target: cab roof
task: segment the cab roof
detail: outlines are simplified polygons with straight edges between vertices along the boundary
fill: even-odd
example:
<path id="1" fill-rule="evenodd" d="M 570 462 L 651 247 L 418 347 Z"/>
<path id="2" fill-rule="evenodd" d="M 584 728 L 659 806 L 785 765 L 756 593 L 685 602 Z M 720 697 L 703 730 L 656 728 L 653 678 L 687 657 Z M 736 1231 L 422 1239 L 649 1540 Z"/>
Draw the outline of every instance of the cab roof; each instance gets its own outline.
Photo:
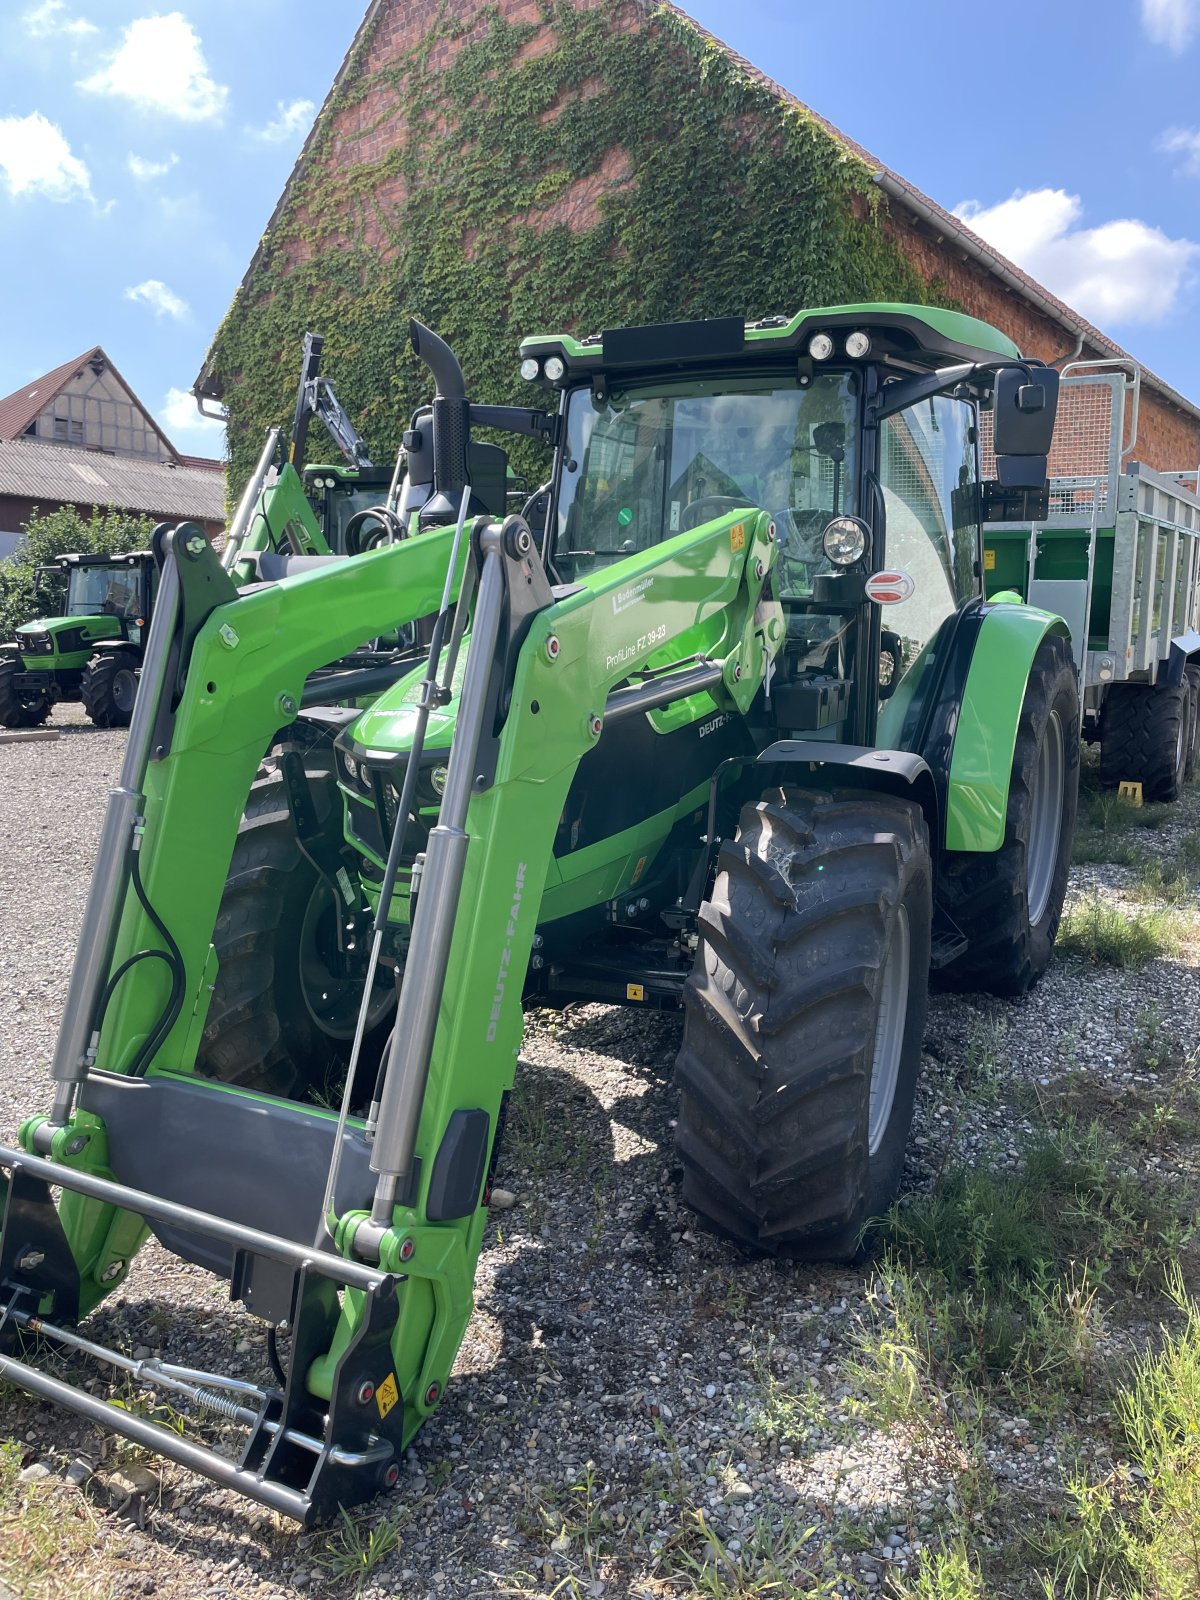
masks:
<path id="1" fill-rule="evenodd" d="M 660 371 L 695 366 L 756 364 L 760 359 L 793 355 L 809 363 L 809 344 L 815 335 L 828 331 L 835 345 L 827 364 L 838 366 L 845 364 L 844 341 L 848 333 L 861 330 L 871 337 L 870 361 L 890 358 L 899 367 L 935 369 L 960 362 L 994 362 L 997 357 L 1020 358 L 1018 346 L 990 324 L 960 312 L 934 307 L 894 303 L 865 303 L 802 310 L 790 317 L 769 317 L 748 323 L 737 317 L 614 329 L 578 339 L 570 335 L 532 335 L 521 341 L 520 356 L 540 362 L 555 354 L 566 364 L 565 383 L 597 373 L 639 368 Z M 812 361 L 814 372 L 826 363 Z"/>

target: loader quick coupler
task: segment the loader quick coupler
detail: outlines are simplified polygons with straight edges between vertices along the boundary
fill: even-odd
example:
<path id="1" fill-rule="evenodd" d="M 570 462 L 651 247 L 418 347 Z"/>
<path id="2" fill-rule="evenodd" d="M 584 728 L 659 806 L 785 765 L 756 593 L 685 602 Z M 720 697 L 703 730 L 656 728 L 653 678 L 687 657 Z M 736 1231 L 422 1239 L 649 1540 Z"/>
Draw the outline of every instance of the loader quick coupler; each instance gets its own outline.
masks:
<path id="1" fill-rule="evenodd" d="M 396 1484 L 405 1417 L 390 1349 L 397 1319 L 397 1277 L 20 1151 L 0 1146 L 0 1171 L 7 1174 L 0 1252 L 0 1377 L 306 1525 L 319 1521 Z M 291 1353 L 283 1389 L 267 1388 L 243 1380 L 158 1361 L 133 1359 L 64 1327 L 80 1316 L 84 1286 L 51 1195 L 53 1185 L 71 1195 L 132 1211 L 152 1223 L 179 1225 L 231 1249 L 231 1297 L 244 1297 L 248 1274 L 266 1262 L 291 1273 Z M 131 1411 L 106 1403 L 80 1387 L 44 1373 L 24 1359 L 39 1339 L 102 1362 L 139 1384 L 163 1390 L 250 1431 L 236 1460 Z M 326 1355 L 339 1314 L 337 1288 L 357 1299 L 356 1327 L 334 1363 L 327 1401 L 312 1395 L 306 1382 L 312 1365 Z"/>

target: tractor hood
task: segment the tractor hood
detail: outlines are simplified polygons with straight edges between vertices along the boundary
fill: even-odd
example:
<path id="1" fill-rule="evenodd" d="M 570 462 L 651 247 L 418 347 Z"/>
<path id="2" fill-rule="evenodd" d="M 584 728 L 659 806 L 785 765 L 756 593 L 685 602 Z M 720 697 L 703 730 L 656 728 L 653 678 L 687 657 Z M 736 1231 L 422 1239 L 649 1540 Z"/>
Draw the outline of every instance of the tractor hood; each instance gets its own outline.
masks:
<path id="1" fill-rule="evenodd" d="M 58 617 L 42 618 L 20 626 L 15 631 L 15 643 L 24 656 L 36 657 L 87 650 L 93 645 L 107 639 L 121 637 L 121 627 L 118 619 L 110 614 L 85 617 Z"/>
<path id="2" fill-rule="evenodd" d="M 354 722 L 340 735 L 337 744 L 340 751 L 356 761 L 377 769 L 403 769 L 412 740 L 420 697 L 420 687 L 426 668 L 422 664 L 386 691 Z M 454 673 L 450 701 L 431 712 L 425 741 L 425 754 L 444 760 L 451 740 L 466 663 L 469 641 L 464 641 Z"/>

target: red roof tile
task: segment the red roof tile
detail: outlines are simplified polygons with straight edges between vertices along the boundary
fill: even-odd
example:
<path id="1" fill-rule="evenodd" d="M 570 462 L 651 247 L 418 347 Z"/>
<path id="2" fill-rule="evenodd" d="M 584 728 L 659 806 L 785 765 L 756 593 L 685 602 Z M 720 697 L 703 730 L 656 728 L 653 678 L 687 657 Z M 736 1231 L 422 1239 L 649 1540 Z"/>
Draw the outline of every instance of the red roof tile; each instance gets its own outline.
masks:
<path id="1" fill-rule="evenodd" d="M 74 376 L 97 354 L 104 354 L 97 345 L 77 358 L 58 367 L 0 400 L 0 439 L 17 439 Z"/>

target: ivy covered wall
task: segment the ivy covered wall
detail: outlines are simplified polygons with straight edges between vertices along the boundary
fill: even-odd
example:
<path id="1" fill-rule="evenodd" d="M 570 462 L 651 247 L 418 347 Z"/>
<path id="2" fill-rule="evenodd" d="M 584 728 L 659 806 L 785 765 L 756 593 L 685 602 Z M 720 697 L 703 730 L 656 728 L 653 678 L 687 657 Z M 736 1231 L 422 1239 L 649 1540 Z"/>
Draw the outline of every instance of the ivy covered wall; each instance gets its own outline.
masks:
<path id="1" fill-rule="evenodd" d="M 266 426 L 290 420 L 304 330 L 326 336 L 325 368 L 380 463 L 392 457 L 411 411 L 430 394 L 428 378 L 408 351 L 407 320 L 413 314 L 448 338 L 461 359 L 473 399 L 529 403 L 530 391 L 517 376 L 516 342 L 527 333 L 737 314 L 754 317 L 840 301 L 927 298 L 927 287 L 884 228 L 885 201 L 864 162 L 804 108 L 786 101 L 673 7 L 636 0 L 494 0 L 384 0 L 362 35 L 310 141 L 280 210 L 215 340 L 208 363 L 229 408 L 234 493 L 254 461 Z"/>

